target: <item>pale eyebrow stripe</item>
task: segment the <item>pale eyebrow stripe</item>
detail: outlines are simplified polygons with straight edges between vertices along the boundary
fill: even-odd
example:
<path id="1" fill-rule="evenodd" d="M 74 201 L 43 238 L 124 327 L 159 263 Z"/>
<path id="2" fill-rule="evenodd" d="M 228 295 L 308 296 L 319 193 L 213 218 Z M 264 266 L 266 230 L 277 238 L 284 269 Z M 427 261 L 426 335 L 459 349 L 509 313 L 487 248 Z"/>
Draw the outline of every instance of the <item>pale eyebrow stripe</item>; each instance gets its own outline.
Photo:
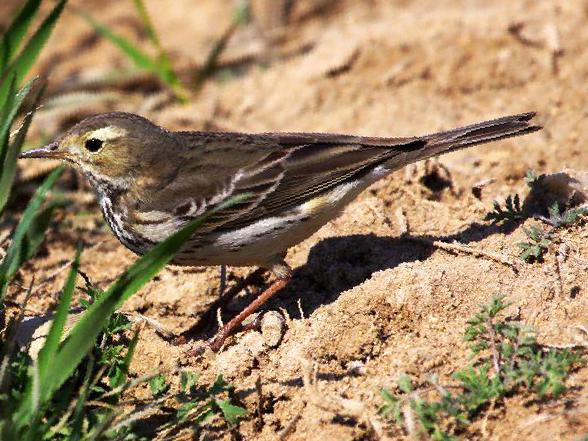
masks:
<path id="1" fill-rule="evenodd" d="M 126 135 L 127 131 L 119 127 L 113 126 L 109 126 L 98 129 L 94 131 L 89 134 L 89 138 L 96 138 L 101 140 L 106 141 L 122 137 Z"/>

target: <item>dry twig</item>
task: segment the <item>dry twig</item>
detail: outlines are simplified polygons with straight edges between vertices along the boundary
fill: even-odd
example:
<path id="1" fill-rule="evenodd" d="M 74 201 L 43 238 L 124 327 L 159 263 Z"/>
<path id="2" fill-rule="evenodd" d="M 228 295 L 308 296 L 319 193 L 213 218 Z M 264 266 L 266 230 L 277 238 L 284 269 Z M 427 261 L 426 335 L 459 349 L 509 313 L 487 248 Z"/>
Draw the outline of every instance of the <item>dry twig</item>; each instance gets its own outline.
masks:
<path id="1" fill-rule="evenodd" d="M 479 257 L 484 257 L 510 267 L 514 272 L 518 272 L 518 267 L 515 262 L 500 254 L 473 248 L 456 242 L 450 243 L 431 239 L 424 237 L 409 236 L 410 232 L 409 224 L 403 209 L 399 208 L 396 212 L 397 220 L 399 224 L 401 237 L 402 237 L 408 240 L 453 253 L 463 253 L 473 255 Z"/>

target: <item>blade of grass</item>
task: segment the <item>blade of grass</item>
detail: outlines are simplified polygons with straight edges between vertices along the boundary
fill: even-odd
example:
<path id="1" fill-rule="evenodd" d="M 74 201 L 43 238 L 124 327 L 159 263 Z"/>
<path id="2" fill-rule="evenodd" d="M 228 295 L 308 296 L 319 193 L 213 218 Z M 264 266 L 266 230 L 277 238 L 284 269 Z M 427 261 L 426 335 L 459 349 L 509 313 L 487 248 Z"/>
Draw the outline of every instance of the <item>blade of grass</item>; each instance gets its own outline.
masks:
<path id="1" fill-rule="evenodd" d="M 29 0 L 23 7 L 7 29 L 0 42 L 0 74 L 2 73 L 16 52 L 22 40 L 27 32 L 31 22 L 38 11 L 41 1 L 42 0 Z"/>
<path id="2" fill-rule="evenodd" d="M 9 140 L 9 132 L 19 107 L 15 103 L 19 98 L 16 92 L 17 87 L 16 84 L 16 77 L 13 75 L 10 79 L 8 87 L 9 94 L 6 101 L 3 106 L 0 107 L 1 111 L 0 120 L 0 164 L 3 164 Z"/>
<path id="3" fill-rule="evenodd" d="M 239 26 L 239 21 L 234 21 L 220 37 L 216 42 L 208 54 L 204 65 L 200 68 L 195 77 L 193 87 L 196 92 L 200 91 L 206 81 L 216 70 L 220 57 L 224 51 L 230 40 Z"/>
<path id="4" fill-rule="evenodd" d="M 161 49 L 160 41 L 156 32 L 149 14 L 143 0 L 134 0 L 135 7 L 142 22 L 149 39 L 156 48 Z"/>
<path id="5" fill-rule="evenodd" d="M 173 87 L 181 87 L 181 83 L 173 70 L 171 62 L 167 53 L 163 47 L 159 38 L 147 9 L 143 0 L 134 0 L 135 7 L 150 41 L 157 50 L 158 54 L 158 59 L 157 61 L 161 70 L 161 74 L 165 76 L 164 81 Z"/>
<path id="6" fill-rule="evenodd" d="M 34 80 L 31 80 L 19 93 L 16 98 L 16 102 L 12 110 L 11 115 L 6 122 L 12 123 L 25 98 L 29 96 L 31 110 L 26 115 L 12 142 L 6 146 L 3 141 L 8 142 L 9 134 L 7 130 L 5 133 L 0 132 L 0 138 L 2 142 L 0 149 L 0 162 L 3 166 L 0 176 L 0 214 L 2 213 L 7 203 L 13 183 L 16 172 L 16 164 L 17 158 L 31 123 L 39 100 L 45 89 L 45 83 L 40 87 L 32 88 Z"/>
<path id="7" fill-rule="evenodd" d="M 115 389 L 120 387 L 127 382 L 130 365 L 134 354 L 140 333 L 138 328 L 133 335 L 133 337 L 130 342 L 122 365 L 120 374 L 110 386 Z"/>
<path id="8" fill-rule="evenodd" d="M 59 17 L 65 6 L 67 0 L 60 0 L 47 17 L 31 37 L 17 57 L 13 60 L 3 73 L 0 84 L 0 107 L 6 101 L 8 92 L 8 87 L 5 80 L 15 74 L 17 84 L 20 84 L 38 57 L 39 53 L 46 43 Z"/>
<path id="9" fill-rule="evenodd" d="M 139 69 L 147 71 L 159 77 L 162 82 L 171 88 L 181 101 L 187 100 L 186 92 L 178 78 L 171 68 L 171 64 L 166 54 L 162 59 L 161 54 L 165 54 L 160 45 L 157 48 L 159 53 L 157 57 L 152 57 L 127 39 L 116 33 L 106 26 L 98 22 L 89 15 L 83 12 L 78 12 L 97 33 L 108 40 L 122 51 L 135 65 Z M 151 27 L 152 32 L 154 32 L 153 28 Z"/>
<path id="10" fill-rule="evenodd" d="M 133 61 L 138 68 L 156 73 L 159 69 L 153 58 L 131 42 L 125 38 L 114 32 L 108 27 L 100 23 L 89 15 L 83 12 L 78 12 L 79 15 L 86 20 L 89 25 L 98 33 L 120 49 L 129 59 Z"/>
<path id="11" fill-rule="evenodd" d="M 79 398 L 76 403 L 76 407 L 74 413 L 74 420 L 72 426 L 72 433 L 69 438 L 70 441 L 77 441 L 81 439 L 83 435 L 83 426 L 85 413 L 84 412 L 86 403 L 90 390 L 92 374 L 95 362 L 93 357 L 89 357 L 90 359 L 87 366 L 83 384 L 80 390 Z"/>
<path id="12" fill-rule="evenodd" d="M 66 205 L 63 201 L 52 201 L 35 216 L 26 234 L 26 246 L 25 244 L 26 253 L 24 256 L 24 260 L 28 260 L 34 256 L 38 249 L 45 239 L 45 233 L 51 221 L 54 212 L 57 207 L 62 207 Z"/>
<path id="13" fill-rule="evenodd" d="M 43 383 L 40 389 L 43 393 L 42 398 L 49 399 L 69 377 L 95 343 L 95 340 L 115 310 L 120 305 L 149 281 L 172 259 L 175 254 L 183 245 L 206 220 L 212 214 L 245 200 L 250 196 L 246 194 L 229 199 L 190 223 L 161 243 L 157 245 L 133 264 L 128 270 L 124 272 L 106 292 L 90 306 L 70 332 L 60 348 L 52 365 L 51 374 L 43 378 Z M 22 427 L 30 417 L 31 401 L 33 397 L 29 394 L 21 402 L 17 411 L 17 422 Z"/>
<path id="14" fill-rule="evenodd" d="M 47 374 L 52 368 L 55 357 L 58 351 L 59 345 L 62 337 L 75 287 L 76 279 L 78 274 L 81 251 L 81 247 L 78 246 L 75 257 L 68 275 L 58 307 L 53 318 L 51 327 L 44 344 L 38 356 L 38 364 L 40 376 L 42 382 Z"/>
<path id="15" fill-rule="evenodd" d="M 38 189 L 25 210 L 19 223 L 16 228 L 10 245 L 4 258 L 0 264 L 0 305 L 2 305 L 3 301 L 9 282 L 18 270 L 26 258 L 30 253 L 27 248 L 26 235 L 35 219 L 48 191 L 55 183 L 63 171 L 63 167 L 59 167 L 49 175 Z"/>

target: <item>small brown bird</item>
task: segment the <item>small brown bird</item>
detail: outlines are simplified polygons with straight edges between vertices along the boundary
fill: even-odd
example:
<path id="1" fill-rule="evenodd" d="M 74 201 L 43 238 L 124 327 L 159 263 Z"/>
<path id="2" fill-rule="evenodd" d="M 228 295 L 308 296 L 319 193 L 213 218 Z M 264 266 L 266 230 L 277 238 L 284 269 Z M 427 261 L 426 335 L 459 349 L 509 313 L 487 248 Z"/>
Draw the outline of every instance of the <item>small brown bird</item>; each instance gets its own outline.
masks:
<path id="1" fill-rule="evenodd" d="M 173 264 L 194 266 L 209 265 L 257 266 L 273 272 L 278 280 L 216 334 L 209 344 L 215 350 L 219 350 L 225 339 L 249 315 L 286 284 L 292 273 L 284 259 L 287 249 L 307 238 L 340 213 L 342 209 L 368 186 L 394 171 L 413 162 L 483 143 L 533 132 L 541 128 L 531 123 L 534 113 L 509 116 L 423 137 L 401 138 L 380 138 L 345 135 L 305 133 L 274 133 L 256 134 L 168 131 L 137 115 L 125 113 L 106 113 L 84 119 L 55 141 L 43 148 L 24 152 L 20 158 L 56 158 L 66 161 L 83 172 L 93 186 L 105 219 L 120 242 L 135 253 L 142 254 L 192 220 L 228 197 L 246 193 L 251 196 L 238 204 L 213 214 L 173 259 Z M 226 299 L 239 292 L 237 287 L 222 298 Z M 192 329 L 184 332 L 183 337 L 194 335 Z"/>

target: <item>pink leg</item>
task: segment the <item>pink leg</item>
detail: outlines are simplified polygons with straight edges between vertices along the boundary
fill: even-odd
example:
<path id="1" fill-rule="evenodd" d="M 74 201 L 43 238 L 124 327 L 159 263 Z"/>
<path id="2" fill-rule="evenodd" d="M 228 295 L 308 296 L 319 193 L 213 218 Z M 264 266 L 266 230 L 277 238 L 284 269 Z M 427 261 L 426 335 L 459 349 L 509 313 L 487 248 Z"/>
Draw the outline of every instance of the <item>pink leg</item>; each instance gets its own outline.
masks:
<path id="1" fill-rule="evenodd" d="M 290 274 L 277 280 L 267 289 L 263 292 L 234 318 L 220 329 L 214 337 L 207 342 L 213 351 L 218 352 L 226 339 L 241 323 L 280 290 L 287 285 L 291 278 Z"/>
<path id="2" fill-rule="evenodd" d="M 216 320 L 215 316 L 218 309 L 224 306 L 230 301 L 246 287 L 255 283 L 264 275 L 267 270 L 262 268 L 258 268 L 253 272 L 249 274 L 246 278 L 241 280 L 224 293 L 210 305 L 206 312 L 202 315 L 194 325 L 180 334 L 174 341 L 175 344 L 183 344 L 197 336 L 207 325 Z"/>

